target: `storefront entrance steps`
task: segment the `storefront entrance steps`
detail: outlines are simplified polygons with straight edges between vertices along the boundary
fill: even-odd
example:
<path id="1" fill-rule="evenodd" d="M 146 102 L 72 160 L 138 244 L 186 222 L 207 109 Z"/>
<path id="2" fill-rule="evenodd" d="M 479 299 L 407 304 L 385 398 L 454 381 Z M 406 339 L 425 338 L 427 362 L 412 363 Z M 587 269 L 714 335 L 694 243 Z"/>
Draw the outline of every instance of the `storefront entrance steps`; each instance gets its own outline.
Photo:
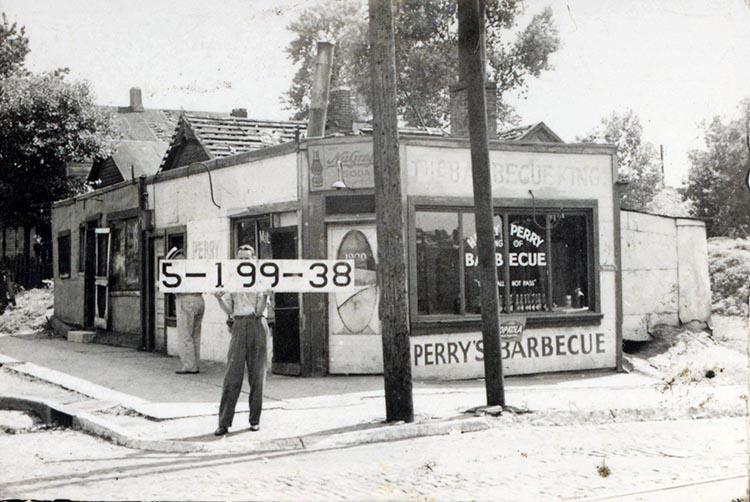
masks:
<path id="1" fill-rule="evenodd" d="M 94 343 L 96 336 L 96 332 L 91 331 L 71 330 L 67 332 L 67 340 L 71 342 L 82 343 Z"/>

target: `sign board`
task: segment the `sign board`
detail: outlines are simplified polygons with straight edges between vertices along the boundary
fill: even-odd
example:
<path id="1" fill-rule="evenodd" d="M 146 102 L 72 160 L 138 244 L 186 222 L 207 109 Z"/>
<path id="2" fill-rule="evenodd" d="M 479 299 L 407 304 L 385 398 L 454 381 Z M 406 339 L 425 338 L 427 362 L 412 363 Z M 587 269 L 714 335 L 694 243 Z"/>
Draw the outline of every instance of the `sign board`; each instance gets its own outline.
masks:
<path id="1" fill-rule="evenodd" d="M 500 327 L 499 331 L 501 342 L 520 342 L 526 325 L 526 317 L 519 315 L 506 315 L 500 314 Z"/>
<path id="2" fill-rule="evenodd" d="M 271 290 L 275 292 L 315 292 L 328 293 L 355 290 L 355 269 L 353 260 L 161 260 L 159 266 L 158 289 L 164 293 L 202 293 L 223 291 L 228 292 L 243 292 Z"/>
<path id="3" fill-rule="evenodd" d="M 374 178 L 372 141 L 365 142 L 317 145 L 310 145 L 308 149 L 310 191 L 330 190 L 335 182 L 340 182 L 349 188 L 370 188 L 374 186 Z"/>

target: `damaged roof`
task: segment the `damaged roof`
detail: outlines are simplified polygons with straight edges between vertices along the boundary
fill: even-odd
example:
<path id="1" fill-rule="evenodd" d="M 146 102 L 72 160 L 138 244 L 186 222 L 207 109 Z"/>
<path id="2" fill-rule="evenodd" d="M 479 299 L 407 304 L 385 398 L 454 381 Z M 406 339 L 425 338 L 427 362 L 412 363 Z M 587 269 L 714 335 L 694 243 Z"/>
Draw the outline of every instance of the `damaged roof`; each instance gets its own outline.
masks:
<path id="1" fill-rule="evenodd" d="M 123 140 L 115 143 L 112 154 L 106 158 L 95 160 L 86 180 L 98 188 L 111 185 L 125 180 L 142 176 L 149 176 L 155 174 L 167 149 L 168 143 L 161 141 L 137 141 Z"/>
<path id="2" fill-rule="evenodd" d="M 556 134 L 543 122 L 526 125 L 498 132 L 497 139 L 505 141 L 534 142 L 543 142 L 564 143 L 564 141 Z"/>
<path id="3" fill-rule="evenodd" d="M 168 170 L 194 162 L 226 157 L 262 148 L 292 141 L 297 137 L 305 133 L 307 123 L 302 121 L 271 121 L 250 119 L 242 117 L 187 113 L 181 115 L 161 165 L 161 170 Z"/>

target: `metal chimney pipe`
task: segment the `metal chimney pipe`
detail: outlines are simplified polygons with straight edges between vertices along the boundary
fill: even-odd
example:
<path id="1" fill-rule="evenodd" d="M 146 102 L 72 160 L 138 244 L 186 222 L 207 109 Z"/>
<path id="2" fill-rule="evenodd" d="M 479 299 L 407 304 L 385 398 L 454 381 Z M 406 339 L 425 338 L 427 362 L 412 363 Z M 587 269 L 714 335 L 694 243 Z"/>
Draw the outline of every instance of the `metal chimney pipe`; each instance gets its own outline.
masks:
<path id="1" fill-rule="evenodd" d="M 308 122 L 307 133 L 307 137 L 320 137 L 324 136 L 327 113 L 327 108 L 329 97 L 334 48 L 334 43 L 318 41 L 317 46 L 317 52 L 311 92 L 311 101 Z"/>

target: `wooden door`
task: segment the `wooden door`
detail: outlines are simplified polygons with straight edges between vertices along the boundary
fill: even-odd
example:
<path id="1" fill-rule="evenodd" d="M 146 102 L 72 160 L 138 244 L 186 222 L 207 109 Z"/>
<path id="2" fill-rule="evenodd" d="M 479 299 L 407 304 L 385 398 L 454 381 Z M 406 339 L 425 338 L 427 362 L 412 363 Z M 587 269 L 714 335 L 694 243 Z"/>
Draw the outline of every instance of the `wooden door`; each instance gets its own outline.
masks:
<path id="1" fill-rule="evenodd" d="M 110 228 L 95 228 L 95 235 L 96 242 L 95 247 L 95 313 L 94 324 L 97 328 L 104 329 L 109 329 L 109 277 L 111 245 L 110 244 Z"/>

